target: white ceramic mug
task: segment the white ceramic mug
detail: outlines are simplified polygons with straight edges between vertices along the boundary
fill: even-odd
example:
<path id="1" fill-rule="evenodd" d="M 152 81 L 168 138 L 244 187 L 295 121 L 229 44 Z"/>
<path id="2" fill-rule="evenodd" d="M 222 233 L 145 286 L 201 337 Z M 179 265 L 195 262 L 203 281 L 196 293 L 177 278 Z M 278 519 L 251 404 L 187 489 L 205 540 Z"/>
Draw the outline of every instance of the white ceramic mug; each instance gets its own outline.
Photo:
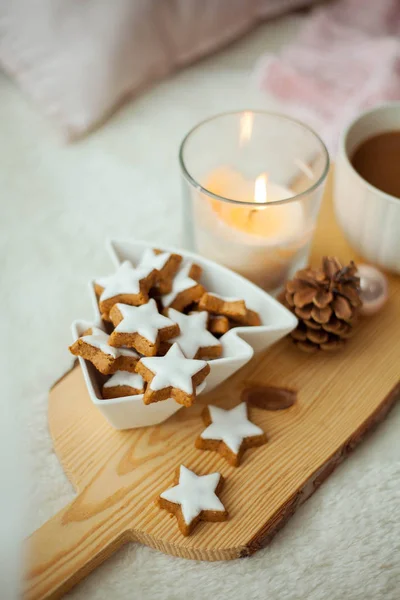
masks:
<path id="1" fill-rule="evenodd" d="M 336 166 L 334 196 L 336 216 L 346 237 L 355 250 L 368 261 L 396 273 L 400 273 L 400 199 L 384 192 L 370 184 L 358 174 L 350 162 L 355 150 L 363 141 L 372 136 L 379 133 L 396 130 L 400 131 L 400 101 L 382 105 L 363 113 L 354 120 L 343 133 L 341 137 Z"/>

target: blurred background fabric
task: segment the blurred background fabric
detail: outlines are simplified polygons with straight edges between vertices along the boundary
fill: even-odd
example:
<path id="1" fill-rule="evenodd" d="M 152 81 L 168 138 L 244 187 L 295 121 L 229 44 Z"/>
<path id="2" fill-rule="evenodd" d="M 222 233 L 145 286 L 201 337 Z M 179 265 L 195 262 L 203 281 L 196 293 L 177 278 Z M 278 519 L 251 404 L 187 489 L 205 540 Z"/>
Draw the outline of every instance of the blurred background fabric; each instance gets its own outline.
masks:
<path id="1" fill-rule="evenodd" d="M 41 110 L 55 120 L 69 138 L 80 136 L 109 116 L 115 108 L 125 100 L 171 72 L 226 45 L 247 32 L 262 20 L 278 16 L 290 10 L 312 4 L 314 0 L 120 0 L 114 2 L 109 0 L 3 0 L 0 4 L 0 63 L 17 81 L 25 92 L 34 99 Z"/>
<path id="2" fill-rule="evenodd" d="M 260 88 L 275 96 L 281 103 L 282 110 L 308 122 L 322 135 L 329 148 L 334 152 L 340 131 L 359 112 L 381 102 L 400 99 L 400 0 L 378 0 L 374 2 L 363 0 L 339 0 L 313 9 L 297 39 L 285 47 L 279 55 L 268 54 L 260 59 L 256 68 L 256 73 Z"/>

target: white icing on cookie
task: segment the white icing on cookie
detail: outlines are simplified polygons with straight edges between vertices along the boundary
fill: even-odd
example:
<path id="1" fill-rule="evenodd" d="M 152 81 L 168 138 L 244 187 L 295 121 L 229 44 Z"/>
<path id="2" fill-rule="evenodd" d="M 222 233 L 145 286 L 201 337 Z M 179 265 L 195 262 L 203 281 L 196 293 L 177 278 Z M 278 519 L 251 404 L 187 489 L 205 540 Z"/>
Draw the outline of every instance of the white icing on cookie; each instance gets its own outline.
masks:
<path id="1" fill-rule="evenodd" d="M 157 304 L 154 299 L 150 299 L 148 303 L 137 307 L 119 303 L 116 305 L 122 316 L 122 320 L 115 328 L 116 332 L 129 334 L 133 333 L 137 333 L 152 343 L 156 343 L 159 330 L 166 327 L 174 326 L 176 324 L 171 319 L 164 316 L 158 312 Z"/>
<path id="2" fill-rule="evenodd" d="M 96 284 L 104 288 L 118 276 L 131 271 L 135 269 L 134 268 L 131 262 L 126 260 L 118 266 L 116 271 L 110 275 L 102 277 L 96 280 Z"/>
<path id="3" fill-rule="evenodd" d="M 137 266 L 140 270 L 141 268 L 148 269 L 155 269 L 160 270 L 164 267 L 171 256 L 171 253 L 167 252 L 162 252 L 157 255 L 153 249 L 146 249 L 142 256 L 140 261 Z"/>
<path id="4" fill-rule="evenodd" d="M 234 454 L 238 454 L 239 450 L 244 438 L 258 436 L 264 433 L 262 429 L 247 419 L 247 404 L 243 402 L 231 410 L 227 410 L 211 405 L 208 406 L 212 422 L 200 435 L 201 439 L 223 441 L 226 445 Z"/>
<path id="5" fill-rule="evenodd" d="M 154 268 L 147 268 L 135 269 L 129 261 L 124 261 L 113 274 L 96 280 L 96 284 L 104 288 L 99 300 L 103 301 L 112 298 L 120 294 L 138 294 L 140 291 L 140 281 L 147 278 Z"/>
<path id="6" fill-rule="evenodd" d="M 193 263 L 191 262 L 186 262 L 180 269 L 175 276 L 172 282 L 172 287 L 171 292 L 162 296 L 161 300 L 164 307 L 168 307 L 175 299 L 179 293 L 198 285 L 198 282 L 193 279 L 189 277 L 189 273 L 192 267 Z"/>
<path id="7" fill-rule="evenodd" d="M 139 355 L 133 350 L 125 348 L 117 348 L 113 347 L 108 344 L 109 335 L 101 329 L 96 327 L 92 327 L 92 334 L 83 336 L 84 337 L 79 338 L 84 342 L 93 347 L 101 350 L 105 354 L 110 355 L 115 358 L 122 356 L 126 356 L 135 357 L 139 358 Z"/>
<path id="8" fill-rule="evenodd" d="M 207 365 L 207 362 L 203 360 L 191 359 L 186 358 L 183 353 L 178 344 L 174 343 L 164 357 L 142 357 L 140 362 L 155 375 L 149 385 L 151 390 L 157 391 L 170 386 L 181 390 L 188 394 L 193 394 L 194 389 L 192 377 Z"/>
<path id="9" fill-rule="evenodd" d="M 137 373 L 132 373 L 125 371 L 116 371 L 111 377 L 104 385 L 105 387 L 128 386 L 135 389 L 143 391 L 144 389 L 144 381 L 142 377 Z"/>
<path id="10" fill-rule="evenodd" d="M 184 521 L 188 525 L 203 511 L 210 511 L 225 512 L 225 508 L 221 501 L 215 493 L 221 477 L 217 472 L 203 476 L 199 476 L 181 464 L 180 469 L 179 484 L 161 493 L 160 497 L 168 501 L 181 506 L 182 513 Z"/>
<path id="11" fill-rule="evenodd" d="M 208 313 L 204 311 L 200 312 L 193 312 L 187 315 L 171 308 L 168 311 L 168 315 L 173 321 L 179 325 L 180 329 L 180 334 L 169 342 L 172 343 L 178 343 L 185 356 L 190 359 L 194 357 L 199 349 L 203 347 L 211 347 L 220 346 L 218 339 L 213 336 L 207 329 Z"/>

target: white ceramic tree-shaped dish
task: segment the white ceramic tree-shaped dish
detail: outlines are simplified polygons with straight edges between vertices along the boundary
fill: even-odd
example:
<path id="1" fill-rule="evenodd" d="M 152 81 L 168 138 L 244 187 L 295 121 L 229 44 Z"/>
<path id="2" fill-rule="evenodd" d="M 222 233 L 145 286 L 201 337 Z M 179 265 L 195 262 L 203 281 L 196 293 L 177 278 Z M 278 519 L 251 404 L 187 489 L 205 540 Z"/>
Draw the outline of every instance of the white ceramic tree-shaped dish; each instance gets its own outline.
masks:
<path id="1" fill-rule="evenodd" d="M 296 327 L 297 319 L 274 298 L 246 279 L 228 269 L 189 251 L 162 246 L 163 250 L 175 252 L 200 265 L 203 269 L 201 281 L 207 290 L 224 296 L 239 297 L 246 301 L 247 306 L 260 314 L 262 325 L 254 327 L 237 327 L 227 332 L 220 340 L 223 347 L 222 357 L 209 362 L 211 371 L 204 384 L 198 390 L 199 395 L 203 390 L 210 391 L 229 377 L 248 362 L 255 353 L 266 349 Z M 144 406 L 142 395 L 124 397 L 108 400 L 102 398 L 96 371 L 90 363 L 79 357 L 80 363 L 90 398 L 115 429 L 127 429 L 154 425 L 165 420 L 183 407 L 172 399 Z M 160 246 L 139 241 L 110 240 L 107 245 L 115 267 L 125 260 L 130 260 L 135 267 L 146 249 Z M 102 327 L 102 325 L 92 281 L 90 286 L 95 314 L 94 322 L 78 320 L 73 323 L 72 332 L 74 340 L 93 324 Z"/>

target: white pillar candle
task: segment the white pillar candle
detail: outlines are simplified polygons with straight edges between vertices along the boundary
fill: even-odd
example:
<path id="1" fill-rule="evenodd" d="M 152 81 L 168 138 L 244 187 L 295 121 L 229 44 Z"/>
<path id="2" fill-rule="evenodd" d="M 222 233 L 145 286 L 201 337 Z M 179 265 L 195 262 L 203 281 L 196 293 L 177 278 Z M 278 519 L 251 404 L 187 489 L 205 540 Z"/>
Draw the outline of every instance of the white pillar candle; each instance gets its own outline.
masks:
<path id="1" fill-rule="evenodd" d="M 195 243 L 200 253 L 238 272 L 268 290 L 277 290 L 284 284 L 293 263 L 299 263 L 305 254 L 313 231 L 307 231 L 303 208 L 299 201 L 273 205 L 276 201 L 292 197 L 294 194 L 290 189 L 270 181 L 267 174 L 262 174 L 253 182 L 247 180 L 239 173 L 228 167 L 222 167 L 211 172 L 206 179 L 204 187 L 218 196 L 254 203 L 254 208 L 237 203 L 214 199 L 200 192 L 194 204 L 195 230 Z"/>

